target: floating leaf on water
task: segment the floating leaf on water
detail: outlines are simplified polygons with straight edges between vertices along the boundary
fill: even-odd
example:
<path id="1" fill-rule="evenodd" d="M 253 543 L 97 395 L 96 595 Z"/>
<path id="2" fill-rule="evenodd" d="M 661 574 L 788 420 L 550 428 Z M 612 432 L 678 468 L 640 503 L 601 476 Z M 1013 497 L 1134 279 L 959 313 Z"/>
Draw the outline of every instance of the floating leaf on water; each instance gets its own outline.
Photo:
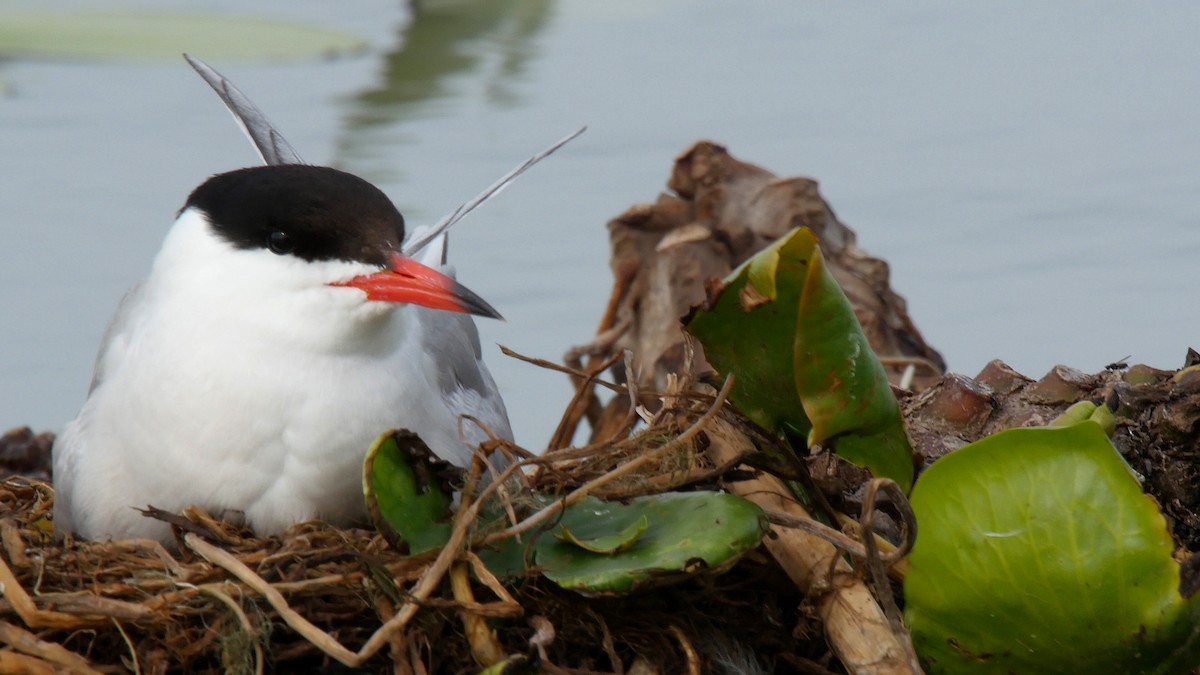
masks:
<path id="1" fill-rule="evenodd" d="M 188 52 L 213 60 L 266 60 L 319 58 L 351 53 L 366 48 L 366 39 L 349 31 L 280 19 L 242 15 L 156 10 L 31 10 L 5 9 L 0 24 L 0 56 L 92 60 L 121 59 L 146 60 L 179 58 L 181 53 Z"/>

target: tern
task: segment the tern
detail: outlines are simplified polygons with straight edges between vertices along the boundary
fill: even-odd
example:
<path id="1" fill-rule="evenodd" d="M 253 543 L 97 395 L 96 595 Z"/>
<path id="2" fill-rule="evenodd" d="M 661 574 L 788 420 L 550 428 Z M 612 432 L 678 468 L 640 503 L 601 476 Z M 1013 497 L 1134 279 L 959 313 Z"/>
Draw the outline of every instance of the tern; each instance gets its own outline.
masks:
<path id="1" fill-rule="evenodd" d="M 445 263 L 445 228 L 508 185 L 521 172 L 583 131 L 578 131 L 530 159 L 438 223 L 405 241 L 405 221 L 386 195 L 364 179 L 332 168 L 308 165 L 249 99 L 209 65 L 184 56 L 217 92 L 258 151 L 265 165 L 216 174 L 191 192 L 168 233 L 147 277 L 125 294 L 103 338 L 87 400 L 54 445 L 55 529 L 91 540 L 143 538 L 172 542 L 169 525 L 141 514 L 148 505 L 174 513 L 193 504 L 217 514 L 238 516 L 260 535 L 276 534 L 296 522 L 318 518 L 342 527 L 365 516 L 361 462 L 374 437 L 391 428 L 414 430 L 438 456 L 458 466 L 468 466 L 476 446 L 491 435 L 513 438 L 503 400 L 482 359 L 478 331 L 470 316 L 500 317 L 496 310 L 456 281 Z"/>

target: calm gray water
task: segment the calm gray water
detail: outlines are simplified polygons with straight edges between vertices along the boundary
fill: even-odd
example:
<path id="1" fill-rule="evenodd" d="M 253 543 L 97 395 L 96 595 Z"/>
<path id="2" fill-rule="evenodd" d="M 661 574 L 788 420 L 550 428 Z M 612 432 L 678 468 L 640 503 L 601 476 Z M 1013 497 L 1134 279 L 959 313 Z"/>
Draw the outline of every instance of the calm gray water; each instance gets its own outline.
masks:
<path id="1" fill-rule="evenodd" d="M 533 152 L 584 123 L 591 130 L 457 227 L 451 251 L 461 279 L 501 310 L 509 321 L 482 324 L 483 341 L 552 359 L 591 336 L 609 290 L 605 221 L 662 189 L 675 155 L 700 137 L 723 142 L 735 155 L 786 175 L 811 175 L 866 250 L 891 262 L 894 285 L 909 301 L 912 317 L 954 370 L 971 374 L 997 356 L 1035 377 L 1057 362 L 1092 371 L 1125 356 L 1160 367 L 1176 367 L 1200 335 L 1200 122 L 1200 5 L 1187 3 L 922 3 L 899 7 L 845 3 L 612 0 L 433 2 L 413 22 L 401 4 L 375 0 L 346 4 L 280 1 L 255 3 L 255 12 L 340 26 L 363 32 L 371 47 L 356 57 L 283 63 L 211 60 L 266 110 L 307 160 L 357 172 L 387 190 L 411 222 L 431 222 Z M 24 424 L 57 431 L 82 403 L 97 342 L 122 291 L 145 272 L 186 193 L 210 174 L 257 160 L 216 100 L 181 60 L 85 62 L 4 58 L 0 65 L 0 427 Z M 493 348 L 489 362 L 508 402 L 519 442 L 542 447 L 570 393 L 565 379 L 504 358 Z"/>

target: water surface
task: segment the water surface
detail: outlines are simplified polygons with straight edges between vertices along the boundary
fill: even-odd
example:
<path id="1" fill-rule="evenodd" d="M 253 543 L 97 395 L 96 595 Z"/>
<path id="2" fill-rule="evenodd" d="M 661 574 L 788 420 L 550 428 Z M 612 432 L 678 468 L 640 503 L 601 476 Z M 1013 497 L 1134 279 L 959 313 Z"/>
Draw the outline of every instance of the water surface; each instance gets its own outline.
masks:
<path id="1" fill-rule="evenodd" d="M 451 251 L 461 279 L 502 311 L 509 321 L 480 324 L 490 364 L 508 402 L 519 441 L 534 449 L 544 444 L 570 394 L 566 380 L 500 356 L 495 342 L 551 360 L 591 336 L 609 291 L 605 222 L 636 202 L 650 201 L 663 189 L 675 155 L 702 137 L 722 142 L 737 156 L 782 174 L 814 176 L 841 219 L 857 231 L 862 248 L 891 262 L 894 283 L 923 333 L 956 371 L 972 374 L 996 357 L 1035 377 L 1057 362 L 1092 371 L 1121 358 L 1175 368 L 1198 336 L 1200 137 L 1195 111 L 1200 100 L 1200 5 L 1096 3 L 923 3 L 884 7 L 846 3 L 535 0 L 427 2 L 414 18 L 400 5 L 378 1 L 353 4 L 271 2 L 255 4 L 256 12 L 360 30 L 370 45 L 362 54 L 330 60 L 231 62 L 211 59 L 265 109 L 307 160 L 356 171 L 387 191 L 412 223 L 434 220 L 525 157 L 584 123 L 585 135 L 458 226 Z M 0 428 L 24 423 L 54 431 L 73 416 L 83 399 L 97 342 L 121 292 L 145 272 L 186 193 L 209 174 L 254 163 L 255 157 L 214 97 L 181 61 L 56 61 L 0 59 L 0 237 Z"/>

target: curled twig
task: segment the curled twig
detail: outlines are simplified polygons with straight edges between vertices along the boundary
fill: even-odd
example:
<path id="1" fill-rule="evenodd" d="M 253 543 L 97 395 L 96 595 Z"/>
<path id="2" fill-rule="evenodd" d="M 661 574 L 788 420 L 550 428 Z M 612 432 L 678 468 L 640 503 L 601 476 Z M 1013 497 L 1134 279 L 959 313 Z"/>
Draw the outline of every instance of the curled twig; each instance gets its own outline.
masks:
<path id="1" fill-rule="evenodd" d="M 618 355 L 614 354 L 606 360 L 585 372 L 572 378 L 577 382 L 575 392 L 546 448 L 547 453 L 566 447 L 570 442 L 593 397 L 592 390 L 594 384 L 603 382 L 597 378 L 618 359 Z M 505 354 L 524 360 L 528 358 L 520 356 L 502 346 Z M 547 360 L 544 364 L 551 364 Z"/>
<path id="2" fill-rule="evenodd" d="M 783 526 L 798 529 L 823 539 L 849 555 L 859 559 L 868 559 L 873 555 L 885 569 L 903 560 L 915 542 L 916 531 L 915 520 L 906 499 L 892 480 L 876 478 L 868 487 L 868 498 L 863 501 L 864 517 L 860 526 L 862 536 L 861 540 L 809 518 L 804 518 L 778 511 L 766 510 L 765 514 L 769 522 Z M 887 491 L 902 515 L 900 523 L 903 537 L 900 545 L 886 552 L 879 552 L 879 544 L 873 536 L 866 536 L 872 529 L 876 493 L 881 487 Z M 881 485 L 874 485 L 877 480 Z"/>
<path id="3" fill-rule="evenodd" d="M 183 536 L 188 547 L 205 559 L 229 572 L 266 600 L 289 626 L 316 647 L 331 657 L 347 666 L 354 667 L 360 665 L 359 656 L 342 645 L 337 640 L 292 609 L 280 593 L 234 556 L 214 545 L 209 543 L 197 534 L 190 532 Z"/>
<path id="4" fill-rule="evenodd" d="M 682 629 L 675 625 L 670 625 L 668 630 L 673 637 L 677 640 L 684 655 L 687 666 L 687 671 L 689 675 L 701 675 L 702 671 L 701 666 L 701 660 L 699 655 Z"/>
<path id="5" fill-rule="evenodd" d="M 583 380 L 594 377 L 594 383 L 619 394 L 624 394 L 627 386 L 610 382 L 598 378 L 599 374 L 605 370 L 607 366 L 594 369 L 590 372 L 556 363 L 551 361 L 521 354 L 503 345 L 499 345 L 502 353 L 507 356 L 550 370 L 562 373 Z M 613 354 L 606 363 L 610 365 L 620 358 L 620 354 Z"/>
<path id="6" fill-rule="evenodd" d="M 904 538 L 899 548 L 891 553 L 893 561 L 902 558 L 910 551 L 916 539 L 916 518 L 903 492 L 894 481 L 884 478 L 873 478 L 867 485 L 862 504 L 860 520 L 862 524 L 865 559 L 877 600 L 880 604 L 898 641 L 904 649 L 910 668 L 915 672 L 921 672 L 920 666 L 911 639 L 893 595 L 885 567 L 887 563 L 880 554 L 875 542 L 873 526 L 878 492 L 883 489 L 901 515 L 900 524 Z"/>

